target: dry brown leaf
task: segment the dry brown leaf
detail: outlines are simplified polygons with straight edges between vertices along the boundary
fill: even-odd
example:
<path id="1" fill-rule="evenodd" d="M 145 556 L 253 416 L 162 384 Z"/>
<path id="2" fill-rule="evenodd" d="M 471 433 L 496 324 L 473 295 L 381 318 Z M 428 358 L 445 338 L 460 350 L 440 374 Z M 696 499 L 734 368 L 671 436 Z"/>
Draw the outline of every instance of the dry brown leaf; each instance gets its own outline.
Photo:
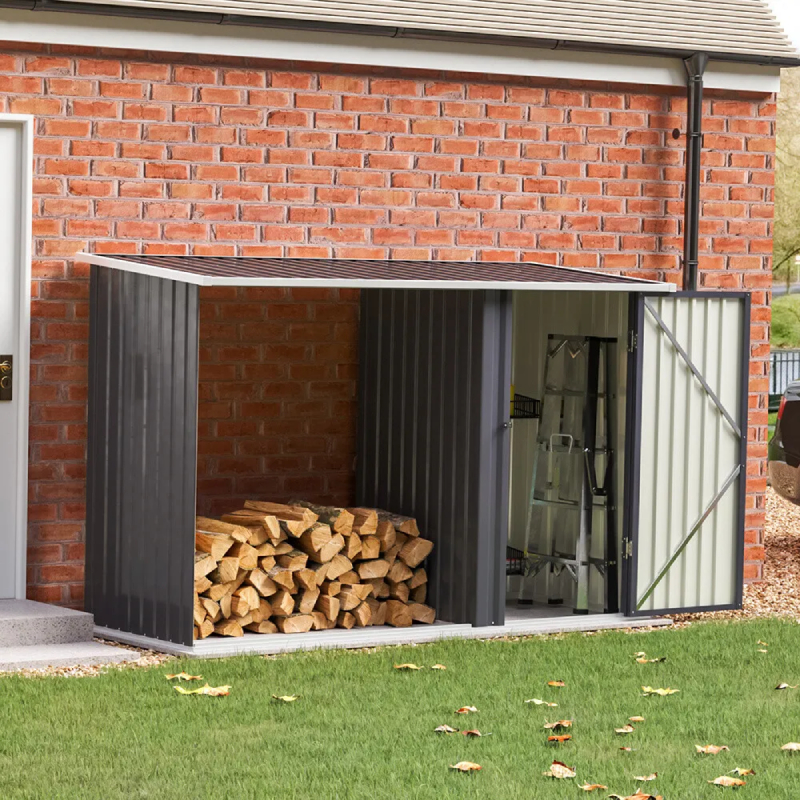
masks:
<path id="1" fill-rule="evenodd" d="M 737 767 L 732 770 L 731 773 L 736 775 L 740 777 L 751 775 L 755 775 L 756 774 L 754 770 L 749 768 L 743 768 Z"/>
<path id="2" fill-rule="evenodd" d="M 757 652 L 766 654 L 767 652 L 768 654 L 768 650 L 764 649 L 758 649 Z"/>
<path id="3" fill-rule="evenodd" d="M 552 735 L 548 736 L 547 741 L 551 743 L 558 744 L 562 744 L 568 741 L 573 737 L 569 734 L 565 734 L 563 735 Z"/>
<path id="4" fill-rule="evenodd" d="M 628 724 L 623 726 L 620 728 L 615 728 L 615 732 L 622 735 L 627 734 L 632 734 L 635 730 L 633 726 Z"/>
<path id="5" fill-rule="evenodd" d="M 572 720 L 560 720 L 558 721 L 544 724 L 544 729 L 556 731 L 556 730 L 565 729 L 572 727 Z"/>
<path id="6" fill-rule="evenodd" d="M 480 771 L 482 768 L 482 766 L 473 762 L 463 761 L 451 766 L 450 765 L 450 769 L 455 770 L 462 772 Z"/>
<path id="7" fill-rule="evenodd" d="M 625 746 L 619 748 L 620 751 L 629 752 L 634 752 L 635 750 L 633 747 Z"/>
<path id="8" fill-rule="evenodd" d="M 462 714 L 477 713 L 478 709 L 473 706 L 464 706 L 455 711 L 456 714 Z"/>
<path id="9" fill-rule="evenodd" d="M 280 696 L 272 694 L 272 699 L 277 702 L 286 703 L 290 703 L 294 702 L 300 698 L 300 695 L 295 695 L 287 696 L 289 695 Z"/>
<path id="10" fill-rule="evenodd" d="M 211 687 L 207 682 L 204 686 L 196 689 L 188 690 L 181 686 L 177 685 L 173 687 L 178 693 L 185 695 L 196 695 L 219 696 L 228 696 L 231 686 L 227 685 L 218 687 Z"/>
<path id="11" fill-rule="evenodd" d="M 633 723 L 643 723 L 645 722 L 645 718 L 641 716 L 631 716 L 633 717 L 629 717 L 629 721 Z"/>
<path id="12" fill-rule="evenodd" d="M 202 680 L 202 675 L 192 675 L 185 672 L 175 674 L 168 674 L 165 676 L 167 680 L 190 681 L 198 681 Z"/>
<path id="13" fill-rule="evenodd" d="M 430 667 L 433 670 L 445 670 L 448 668 L 444 665 L 440 664 L 436 664 Z"/>
<path id="14" fill-rule="evenodd" d="M 721 776 L 711 781 L 707 782 L 711 784 L 726 787 L 738 787 L 746 785 L 745 781 L 741 779 L 728 776 Z"/>
<path id="15" fill-rule="evenodd" d="M 656 780 L 658 774 L 654 772 L 649 775 L 645 776 L 634 776 L 633 779 L 638 782 L 648 782 Z"/>
<path id="16" fill-rule="evenodd" d="M 547 684 L 548 686 L 558 688 L 562 688 L 566 685 L 564 681 L 562 680 L 556 680 L 554 681 L 548 681 Z"/>
<path id="17" fill-rule="evenodd" d="M 458 729 L 453 728 L 445 724 L 446 725 L 441 725 L 434 729 L 434 732 L 439 733 L 449 734 L 458 732 Z"/>
<path id="18" fill-rule="evenodd" d="M 466 736 L 470 738 L 478 738 L 492 735 L 491 733 L 487 733 L 483 734 L 477 729 L 461 731 L 462 735 Z"/>
<path id="19" fill-rule="evenodd" d="M 699 745 L 695 745 L 697 753 L 704 754 L 711 754 L 716 755 L 723 751 L 728 751 L 730 747 L 726 746 L 718 746 L 710 744 L 703 746 Z"/>
<path id="20" fill-rule="evenodd" d="M 413 671 L 422 670 L 423 667 L 410 663 L 406 663 L 402 664 L 395 664 L 393 669 L 404 671 Z"/>
<path id="21" fill-rule="evenodd" d="M 782 746 L 781 749 L 785 751 L 795 751 L 800 750 L 800 743 L 791 742 Z"/>
<path id="22" fill-rule="evenodd" d="M 782 682 L 774 688 L 775 690 L 779 690 L 796 689 L 800 687 L 800 685 L 791 685 Z"/>
<path id="23" fill-rule="evenodd" d="M 550 707 L 557 707 L 558 705 L 557 703 L 549 702 L 536 698 L 531 699 L 523 701 L 527 704 L 532 703 L 535 705 L 542 705 Z"/>
<path id="24" fill-rule="evenodd" d="M 642 792 L 641 788 L 638 788 L 636 793 L 625 797 L 615 794 L 609 795 L 609 800 L 663 800 L 662 795 L 651 795 L 651 794 Z"/>
<path id="25" fill-rule="evenodd" d="M 580 789 L 587 792 L 590 792 L 598 790 L 604 790 L 608 788 L 606 785 L 600 784 L 590 784 L 586 783 L 579 786 Z"/>
<path id="26" fill-rule="evenodd" d="M 568 766 L 562 762 L 558 761 L 553 761 L 550 770 L 542 774 L 546 776 L 561 779 L 570 779 L 576 777 L 576 769 Z"/>
<path id="27" fill-rule="evenodd" d="M 636 662 L 640 664 L 655 663 L 662 663 L 666 661 L 667 657 L 648 658 L 645 656 L 641 656 L 636 659 Z"/>
<path id="28" fill-rule="evenodd" d="M 647 686 L 642 686 L 643 695 L 646 696 L 653 695 L 662 696 L 666 696 L 674 694 L 679 692 L 681 690 L 669 688 L 655 688 Z"/>
<path id="29" fill-rule="evenodd" d="M 769 644 L 764 641 L 760 640 L 757 640 L 757 644 L 762 646 L 767 647 L 768 645 Z"/>

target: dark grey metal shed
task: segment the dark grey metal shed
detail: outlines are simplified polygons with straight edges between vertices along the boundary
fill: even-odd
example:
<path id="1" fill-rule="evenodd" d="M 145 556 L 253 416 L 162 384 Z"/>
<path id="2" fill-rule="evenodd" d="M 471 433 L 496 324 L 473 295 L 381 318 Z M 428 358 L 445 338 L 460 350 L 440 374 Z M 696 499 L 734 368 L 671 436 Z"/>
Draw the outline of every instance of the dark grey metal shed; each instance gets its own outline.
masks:
<path id="1" fill-rule="evenodd" d="M 685 580 L 670 580 L 675 569 L 718 572 L 710 606 L 732 607 L 739 602 L 740 562 L 729 575 L 718 551 L 741 549 L 746 419 L 747 298 L 729 293 L 675 294 L 671 285 L 605 274 L 533 264 L 365 261 L 146 256 L 83 256 L 91 264 L 90 369 L 86 601 L 99 626 L 191 646 L 197 435 L 199 286 L 301 286 L 356 287 L 362 289 L 356 504 L 382 507 L 417 517 L 435 543 L 429 599 L 441 619 L 478 626 L 503 625 L 506 600 L 505 554 L 509 514 L 509 423 L 513 298 L 515 292 L 622 292 L 630 297 L 630 372 L 639 382 L 657 360 L 666 372 L 645 375 L 657 388 L 668 371 L 683 370 L 690 382 L 700 375 L 701 396 L 671 383 L 652 422 L 641 384 L 629 389 L 626 489 L 624 596 L 628 615 L 699 603 L 683 603 Z M 642 519 L 638 509 L 642 463 L 642 427 L 652 423 L 656 434 L 667 401 L 675 405 L 723 408 L 724 416 L 738 419 L 733 478 L 720 490 L 713 478 L 709 499 L 697 499 L 705 514 L 697 525 L 661 541 L 639 544 Z M 733 364 L 734 383 L 719 389 L 700 373 L 712 363 L 710 348 Z M 681 467 L 665 438 L 659 464 L 645 475 L 648 487 Z M 690 544 L 710 516 L 715 522 L 713 552 L 693 554 Z M 714 316 L 716 333 L 699 321 L 727 303 L 733 310 Z M 722 497 L 730 498 L 736 522 L 719 518 Z M 717 453 L 723 434 L 716 416 L 707 425 L 715 428 Z M 705 341 L 701 368 L 697 368 L 699 334 Z M 723 407 L 734 392 L 736 407 L 730 414 Z M 633 587 L 647 585 L 647 597 L 638 597 Z M 678 343 L 686 328 L 690 342 Z"/>

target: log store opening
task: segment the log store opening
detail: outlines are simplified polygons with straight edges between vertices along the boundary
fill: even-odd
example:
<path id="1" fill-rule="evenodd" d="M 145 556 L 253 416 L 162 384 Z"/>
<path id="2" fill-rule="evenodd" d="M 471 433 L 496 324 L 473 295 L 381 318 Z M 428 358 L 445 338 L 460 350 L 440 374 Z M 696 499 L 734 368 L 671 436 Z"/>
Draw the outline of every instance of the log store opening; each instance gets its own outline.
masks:
<path id="1" fill-rule="evenodd" d="M 427 561 L 427 601 L 439 620 L 481 627 L 501 626 L 509 619 L 597 613 L 652 615 L 674 610 L 732 608 L 741 604 L 749 346 L 749 295 L 730 292 L 676 292 L 673 285 L 608 274 L 534 264 L 324 260 L 82 254 L 91 271 L 86 603 L 102 628 L 192 646 L 198 427 L 200 290 L 207 286 L 352 288 L 360 291 L 354 495 L 340 504 L 381 509 L 414 518 L 434 547 Z"/>

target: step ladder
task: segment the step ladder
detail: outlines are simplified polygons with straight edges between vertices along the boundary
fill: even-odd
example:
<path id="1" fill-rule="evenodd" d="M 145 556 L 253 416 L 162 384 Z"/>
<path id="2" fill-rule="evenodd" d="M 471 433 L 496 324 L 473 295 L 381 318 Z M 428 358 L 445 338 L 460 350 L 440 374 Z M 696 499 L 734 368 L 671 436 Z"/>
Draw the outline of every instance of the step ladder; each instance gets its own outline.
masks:
<path id="1" fill-rule="evenodd" d="M 612 338 L 548 335 L 540 420 L 530 488 L 526 530 L 527 573 L 529 578 L 544 574 L 547 603 L 555 605 L 563 602 L 562 574 L 568 574 L 575 583 L 574 613 L 589 613 L 591 575 L 593 570 L 603 578 L 604 608 L 606 612 L 618 612 L 617 532 L 614 478 L 615 405 L 613 365 L 617 340 Z M 602 556 L 594 555 L 593 540 L 599 534 L 603 539 Z M 602 484 L 598 482 L 598 470 L 603 474 Z"/>

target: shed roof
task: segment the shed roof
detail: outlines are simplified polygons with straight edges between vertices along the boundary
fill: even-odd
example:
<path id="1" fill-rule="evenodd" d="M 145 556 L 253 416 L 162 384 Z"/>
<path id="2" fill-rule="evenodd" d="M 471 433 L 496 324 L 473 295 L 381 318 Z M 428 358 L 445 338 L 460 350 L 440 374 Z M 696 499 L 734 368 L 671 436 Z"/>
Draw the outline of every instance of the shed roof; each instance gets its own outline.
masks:
<path id="1" fill-rule="evenodd" d="M 82 253 L 77 258 L 90 264 L 203 286 L 286 286 L 360 288 L 496 289 L 624 291 L 671 292 L 676 288 L 671 284 L 585 270 L 531 263 L 321 259 L 185 256 L 100 255 Z"/>
<path id="2" fill-rule="evenodd" d="M 73 5 L 120 8 L 213 14 L 223 18 L 214 21 L 258 20 L 271 24 L 310 27 L 341 27 L 392 36 L 447 36 L 458 38 L 514 38 L 533 45 L 555 48 L 655 51 L 687 55 L 699 51 L 728 60 L 754 60 L 777 63 L 799 63 L 797 51 L 764 0 L 61 0 L 64 8 Z"/>

